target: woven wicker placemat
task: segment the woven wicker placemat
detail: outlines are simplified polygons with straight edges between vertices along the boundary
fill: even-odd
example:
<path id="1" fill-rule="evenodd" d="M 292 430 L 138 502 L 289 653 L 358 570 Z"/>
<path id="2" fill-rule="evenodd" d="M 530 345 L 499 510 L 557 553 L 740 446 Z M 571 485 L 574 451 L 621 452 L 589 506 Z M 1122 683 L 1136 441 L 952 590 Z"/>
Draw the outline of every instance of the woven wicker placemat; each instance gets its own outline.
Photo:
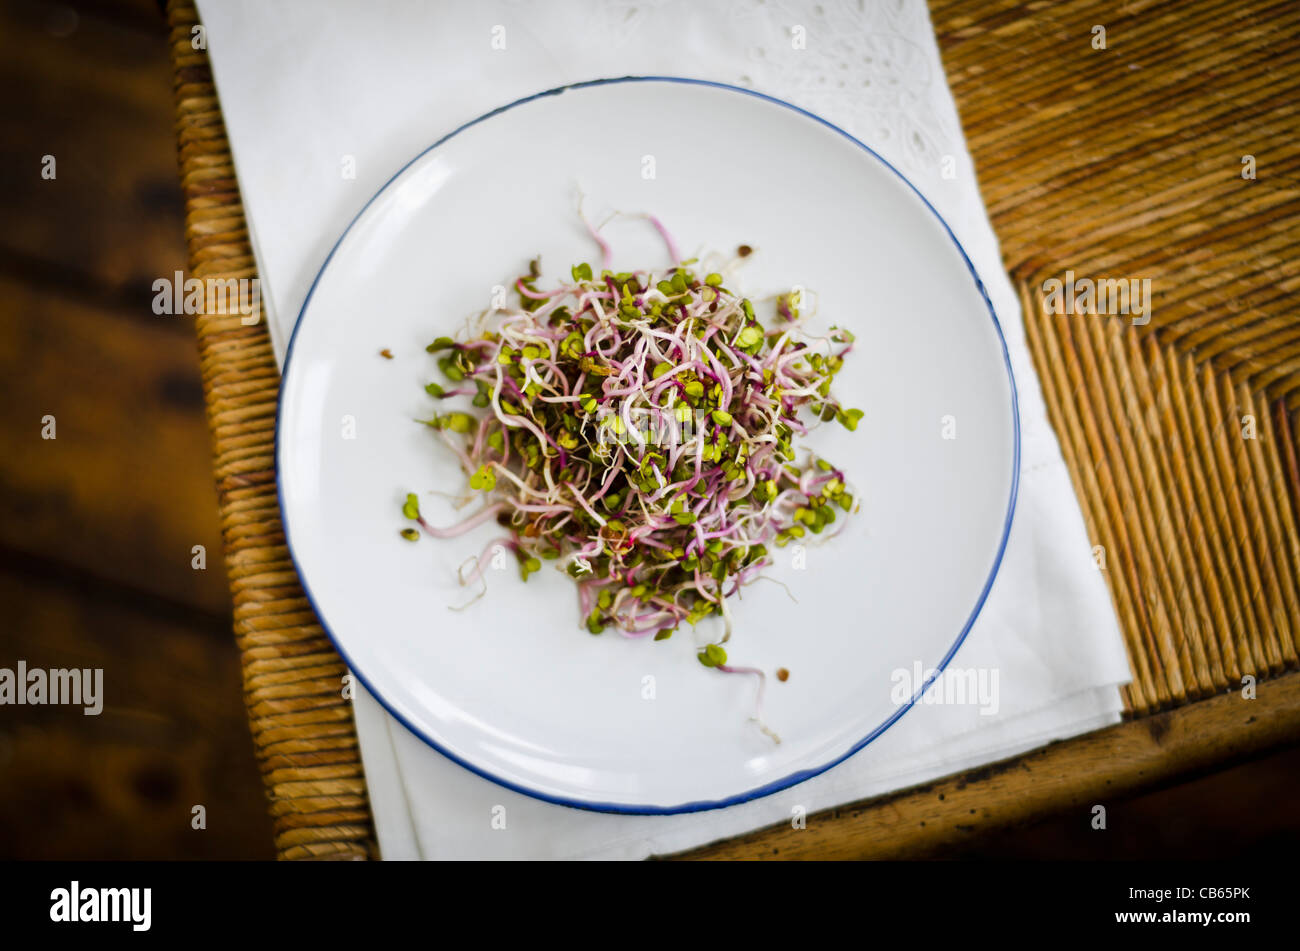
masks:
<path id="1" fill-rule="evenodd" d="M 1132 718 L 1150 717 L 1141 734 L 1131 723 L 953 780 L 930 809 L 929 787 L 838 810 L 782 854 L 895 854 L 943 834 L 943 821 L 998 823 L 1074 800 L 1102 781 L 1117 790 L 1294 737 L 1300 725 L 1300 675 L 1286 675 L 1248 719 L 1223 696 L 1249 675 L 1265 680 L 1295 669 L 1300 641 L 1300 468 L 1300 323 L 1294 310 L 1300 275 L 1300 158 L 1296 112 L 1300 97 L 1300 7 L 1289 0 L 1246 11 L 1229 2 L 1033 2 L 933 0 L 932 16 L 985 199 L 1024 309 L 1033 359 L 1126 640 L 1135 682 L 1123 694 Z M 209 314 L 196 319 L 237 639 L 243 656 L 246 699 L 282 858 L 352 858 L 376 855 L 355 730 L 342 690 L 343 666 L 313 615 L 288 557 L 275 493 L 274 422 L 279 379 L 265 324 Z M 207 54 L 192 44 L 193 0 L 173 0 L 168 4 L 191 272 L 197 277 L 253 277 L 255 266 Z M 1045 314 L 1044 285 L 1069 273 L 1094 280 L 1151 280 L 1151 321 L 1140 326 L 1129 317 Z M 715 855 L 776 854 L 778 833 L 770 830 L 703 851 Z"/>
<path id="2" fill-rule="evenodd" d="M 1225 2 L 967 4 L 938 0 L 933 10 L 949 77 L 1006 263 L 1021 295 L 1031 349 L 1094 544 L 1104 547 L 1107 579 L 1124 631 L 1135 679 L 1124 698 L 1134 713 L 1145 713 L 1219 692 L 1248 674 L 1268 676 L 1296 666 L 1300 637 L 1300 552 L 1296 516 L 1300 503 L 1295 450 L 1300 392 L 1300 321 L 1295 314 L 1300 210 L 1297 104 L 1300 100 L 1300 6 L 1290 1 L 1245 9 Z M 1043 314 L 1044 284 L 1071 271 L 1079 279 L 1150 279 L 1153 300 L 1147 324 L 1122 316 L 1051 316 Z M 1093 47 L 1104 28 L 1105 50 Z"/>

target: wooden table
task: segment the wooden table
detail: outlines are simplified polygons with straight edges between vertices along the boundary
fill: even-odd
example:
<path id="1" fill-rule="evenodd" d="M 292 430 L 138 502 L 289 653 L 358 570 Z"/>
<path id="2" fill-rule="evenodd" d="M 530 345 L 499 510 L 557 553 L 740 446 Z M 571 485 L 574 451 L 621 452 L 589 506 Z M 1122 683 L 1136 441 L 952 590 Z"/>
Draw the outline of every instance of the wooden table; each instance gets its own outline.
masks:
<path id="1" fill-rule="evenodd" d="M 1046 401 L 1120 620 L 1133 673 L 1123 724 L 942 780 L 809 817 L 806 830 L 778 826 L 694 851 L 692 857 L 891 857 L 925 854 L 975 832 L 1098 803 L 1300 738 L 1300 466 L 1300 321 L 1295 313 L 1300 274 L 1300 5 L 1280 1 L 1247 11 L 1227 2 L 1034 2 L 934 0 L 931 10 L 946 68 L 1004 259 L 1024 306 L 1026 330 Z M 275 493 L 273 427 L 279 377 L 264 322 L 246 328 L 237 317 L 206 316 L 197 323 L 224 541 L 249 715 L 284 859 L 377 856 L 351 710 L 338 691 L 344 668 L 313 615 L 288 558 Z M 191 0 L 171 0 L 169 11 L 191 274 L 202 278 L 252 277 L 255 266 L 207 56 L 190 45 L 196 15 Z M 1149 324 L 1120 317 L 1044 314 L 1043 287 L 1069 271 L 1080 277 L 1151 279 L 1155 300 Z"/>

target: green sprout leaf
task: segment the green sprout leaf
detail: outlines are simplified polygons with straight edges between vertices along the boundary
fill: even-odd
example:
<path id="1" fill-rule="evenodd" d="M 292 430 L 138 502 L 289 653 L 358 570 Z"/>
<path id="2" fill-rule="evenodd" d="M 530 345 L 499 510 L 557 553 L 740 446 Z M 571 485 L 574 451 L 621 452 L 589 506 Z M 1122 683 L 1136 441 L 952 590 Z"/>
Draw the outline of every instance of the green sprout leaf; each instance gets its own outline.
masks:
<path id="1" fill-rule="evenodd" d="M 724 649 L 720 646 L 716 644 L 709 644 L 696 655 L 702 665 L 709 667 L 717 667 L 727 662 L 727 655 Z"/>
<path id="2" fill-rule="evenodd" d="M 472 489 L 490 491 L 496 487 L 496 478 L 495 473 L 490 464 L 484 464 L 470 477 L 469 484 Z"/>
<path id="3" fill-rule="evenodd" d="M 402 507 L 402 512 L 405 517 L 411 520 L 416 520 L 420 518 L 418 499 L 416 493 L 408 493 Z"/>
<path id="4" fill-rule="evenodd" d="M 864 415 L 863 411 L 859 409 L 848 409 L 837 415 L 837 417 L 844 427 L 851 431 L 855 431 L 858 423 Z"/>
<path id="5" fill-rule="evenodd" d="M 464 434 L 469 432 L 474 423 L 474 418 L 468 414 L 460 412 L 456 412 L 440 417 L 444 427 L 454 432 Z"/>
<path id="6" fill-rule="evenodd" d="M 582 352 L 583 344 L 583 335 L 577 331 L 573 331 L 568 334 L 560 344 L 560 350 L 562 354 L 576 360 Z"/>
<path id="7" fill-rule="evenodd" d="M 438 363 L 439 367 L 448 378 L 456 382 L 463 380 L 465 375 L 464 372 L 456 362 L 456 355 L 450 355 L 439 360 Z"/>

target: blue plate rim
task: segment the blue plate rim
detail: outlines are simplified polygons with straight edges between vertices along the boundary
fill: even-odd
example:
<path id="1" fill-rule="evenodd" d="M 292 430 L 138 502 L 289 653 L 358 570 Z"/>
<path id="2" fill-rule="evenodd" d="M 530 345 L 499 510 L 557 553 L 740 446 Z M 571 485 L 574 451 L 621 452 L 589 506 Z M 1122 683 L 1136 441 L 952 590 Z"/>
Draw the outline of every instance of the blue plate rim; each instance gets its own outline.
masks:
<path id="1" fill-rule="evenodd" d="M 677 815 L 719 809 L 772 795 L 830 770 L 866 747 L 909 711 L 947 666 L 963 644 L 978 617 L 1001 568 L 1016 509 L 1020 474 L 1021 434 L 1017 388 L 1005 337 L 987 290 L 967 252 L 947 222 L 923 193 L 887 159 L 845 130 L 818 115 L 782 99 L 758 91 L 713 80 L 661 75 L 628 76 L 573 82 L 523 97 L 476 117 L 443 136 L 408 160 L 370 197 L 340 234 L 317 272 L 300 309 L 287 346 L 277 402 L 274 450 L 277 496 L 287 549 L 310 607 L 350 672 L 389 714 L 429 747 L 466 769 L 504 788 L 548 803 L 597 812 L 633 815 Z M 798 771 L 745 792 L 718 800 L 702 800 L 667 806 L 596 802 L 553 795 L 501 778 L 447 750 L 396 710 L 354 665 L 320 610 L 296 556 L 284 504 L 281 459 L 284 397 L 297 335 L 317 286 L 338 249 L 372 204 L 412 165 L 460 133 L 487 120 L 532 101 L 578 89 L 619 84 L 654 82 L 701 86 L 738 93 L 789 109 L 836 133 L 868 153 L 900 179 L 938 220 L 959 252 L 987 308 L 1002 351 L 1010 391 L 1014 442 L 1011 486 L 1001 539 L 989 574 L 976 603 L 954 643 L 913 697 L 851 748 L 823 766 Z"/>

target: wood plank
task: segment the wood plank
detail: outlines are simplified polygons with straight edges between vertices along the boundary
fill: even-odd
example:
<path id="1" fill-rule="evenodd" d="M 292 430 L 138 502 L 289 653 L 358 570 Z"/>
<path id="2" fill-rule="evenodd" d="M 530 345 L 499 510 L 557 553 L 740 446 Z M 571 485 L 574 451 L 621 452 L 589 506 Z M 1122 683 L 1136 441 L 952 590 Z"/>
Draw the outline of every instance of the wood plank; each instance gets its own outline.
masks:
<path id="1" fill-rule="evenodd" d="M 18 2 L 0 5 L 0 86 L 12 91 L 0 113 L 0 181 L 4 182 L 5 227 L 0 234 L 0 269 L 35 274 L 73 288 L 105 292 L 143 317 L 151 317 L 151 281 L 186 265 L 172 117 L 172 78 L 162 21 L 156 31 L 140 29 L 144 15 L 129 16 L 125 25 L 86 9 L 71 21 L 50 3 Z M 42 159 L 54 155 L 56 179 L 42 179 Z M 60 35 L 72 21 L 72 33 Z"/>
<path id="2" fill-rule="evenodd" d="M 941 857 L 965 859 L 1050 861 L 1068 857 L 1073 860 L 1140 860 L 1158 857 L 1161 861 L 1266 860 L 1289 843 L 1300 843 L 1300 810 L 1278 807 L 1293 800 L 1300 769 L 1300 745 L 1171 787 L 1122 801 L 1108 800 L 1106 830 L 1093 829 L 1091 810 L 1072 809 L 1016 829 L 974 833 L 944 849 Z"/>
<path id="3" fill-rule="evenodd" d="M 224 577 L 209 441 L 193 338 L 166 326 L 185 317 L 159 317 L 145 324 L 0 275 L 0 519 L 0 549 L 57 564 L 169 600 L 194 605 L 215 618 L 228 618 L 230 600 Z M 191 568 L 194 545 L 205 546 L 207 569 Z M 43 417 L 54 416 L 56 439 L 42 439 Z"/>
<path id="4" fill-rule="evenodd" d="M 0 603 L 6 606 L 6 623 L 0 626 L 0 666 L 14 669 L 20 658 L 31 668 L 103 667 L 103 712 L 87 717 L 80 706 L 7 706 L 0 708 L 0 859 L 262 859 L 272 857 L 271 830 L 241 695 L 240 658 L 232 640 L 194 636 L 188 625 L 131 606 L 83 594 L 35 574 L 0 570 Z M 205 806 L 207 829 L 192 829 L 192 807 Z"/>
<path id="5" fill-rule="evenodd" d="M 913 858 L 930 854 L 974 834 L 995 832 L 1045 815 L 1070 810 L 1082 816 L 1096 804 L 1113 803 L 1151 786 L 1211 770 L 1295 741 L 1300 732 L 1300 672 L 1258 683 L 1256 700 L 1245 700 L 1235 691 L 1111 727 L 914 788 L 808 816 L 803 830 L 785 823 L 673 857 L 703 859 L 810 859 Z"/>
<path id="6" fill-rule="evenodd" d="M 67 0 L 66 5 L 78 15 L 78 21 L 87 17 L 106 19 L 118 25 L 127 26 L 158 36 L 164 36 L 166 32 L 165 0 Z"/>

